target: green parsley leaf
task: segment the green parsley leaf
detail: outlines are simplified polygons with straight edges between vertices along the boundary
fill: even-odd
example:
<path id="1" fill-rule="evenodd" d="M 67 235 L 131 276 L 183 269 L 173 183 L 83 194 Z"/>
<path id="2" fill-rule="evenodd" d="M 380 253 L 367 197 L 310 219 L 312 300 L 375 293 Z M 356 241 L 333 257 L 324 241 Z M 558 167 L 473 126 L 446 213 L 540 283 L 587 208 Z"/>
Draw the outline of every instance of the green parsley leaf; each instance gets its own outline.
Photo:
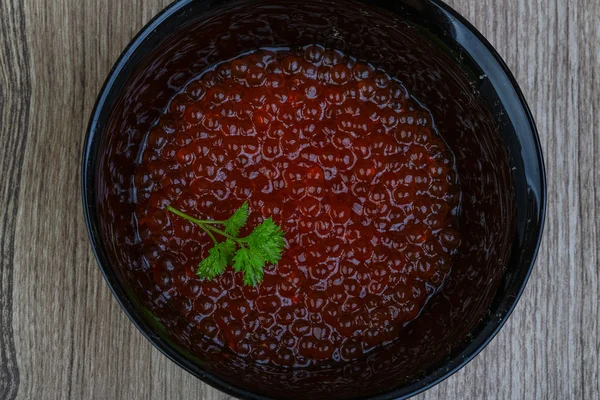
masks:
<path id="1" fill-rule="evenodd" d="M 281 257 L 282 252 L 285 245 L 284 234 L 280 227 L 274 223 L 271 217 L 269 217 L 256 227 L 252 233 L 247 238 L 248 244 L 252 250 L 262 255 L 267 262 L 276 264 Z"/>
<path id="2" fill-rule="evenodd" d="M 223 222 L 223 224 L 225 227 L 225 232 L 233 236 L 237 236 L 242 228 L 246 223 L 248 218 L 249 212 L 249 208 L 247 200 L 243 204 L 229 219 Z"/>
<path id="3" fill-rule="evenodd" d="M 238 237 L 240 231 L 246 224 L 249 212 L 248 202 L 244 203 L 230 218 L 225 221 L 205 220 L 192 217 L 170 206 L 166 207 L 168 211 L 201 227 L 214 243 L 214 247 L 210 249 L 208 257 L 200 262 L 197 272 L 200 277 L 206 279 L 212 279 L 224 272 L 229 264 L 237 271 L 244 274 L 244 283 L 251 286 L 255 286 L 262 282 L 264 274 L 264 267 L 266 263 L 278 264 L 285 246 L 284 233 L 278 225 L 269 217 L 260 224 L 245 238 Z M 225 241 L 219 243 L 216 238 L 217 234 L 226 237 Z M 214 225 L 222 225 L 224 230 L 219 229 Z"/>
<path id="4" fill-rule="evenodd" d="M 255 286 L 263 281 L 265 260 L 260 253 L 256 252 L 251 249 L 242 246 L 236 253 L 234 257 L 234 263 L 233 267 L 236 271 L 244 273 L 244 283 L 248 286 Z"/>
<path id="5" fill-rule="evenodd" d="M 228 265 L 228 261 L 232 258 L 236 248 L 236 243 L 229 239 L 217 244 L 209 250 L 209 256 L 199 263 L 197 273 L 201 278 L 212 279 L 218 275 L 223 273 Z"/>

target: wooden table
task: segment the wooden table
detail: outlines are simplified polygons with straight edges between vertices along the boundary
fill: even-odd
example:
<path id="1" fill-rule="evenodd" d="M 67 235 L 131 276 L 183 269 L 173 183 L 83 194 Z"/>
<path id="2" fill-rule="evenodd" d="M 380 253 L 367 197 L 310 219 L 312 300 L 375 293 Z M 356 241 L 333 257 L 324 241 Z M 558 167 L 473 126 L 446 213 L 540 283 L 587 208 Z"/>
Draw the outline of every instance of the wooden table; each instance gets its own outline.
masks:
<path id="1" fill-rule="evenodd" d="M 166 359 L 140 334 L 123 313 L 102 278 L 88 243 L 80 199 L 80 155 L 86 125 L 96 96 L 110 68 L 130 38 L 170 0 L 0 0 L 0 212 L 0 399 L 226 399 L 226 395 L 200 382 Z M 600 399 L 600 266 L 600 158 L 600 38 L 600 0 L 454 0 L 449 2 L 473 22 L 496 47 L 516 76 L 532 108 L 539 127 L 548 172 L 549 194 L 545 236 L 534 273 L 510 321 L 483 353 L 461 371 L 419 398 L 425 399 Z"/>

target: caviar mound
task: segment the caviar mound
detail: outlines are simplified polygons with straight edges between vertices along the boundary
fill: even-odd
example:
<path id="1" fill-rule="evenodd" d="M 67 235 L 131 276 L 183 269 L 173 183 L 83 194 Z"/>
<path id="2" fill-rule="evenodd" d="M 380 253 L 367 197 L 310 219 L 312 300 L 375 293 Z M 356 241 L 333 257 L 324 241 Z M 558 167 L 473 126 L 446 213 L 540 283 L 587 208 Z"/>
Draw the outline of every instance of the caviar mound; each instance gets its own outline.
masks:
<path id="1" fill-rule="evenodd" d="M 150 130 L 134 179 L 139 239 L 150 277 L 160 289 L 160 294 L 191 328 L 244 358 L 279 366 L 306 366 L 332 360 L 352 360 L 397 338 L 400 330 L 416 317 L 450 272 L 452 259 L 460 241 L 457 216 L 461 197 L 453 155 L 436 131 L 431 114 L 411 97 L 403 85 L 384 72 L 339 52 L 314 45 L 296 50 L 259 50 L 219 64 L 188 84 L 172 101 L 157 125 Z M 195 272 L 213 243 L 197 226 L 165 211 L 167 204 L 193 216 L 220 220 L 228 217 L 246 200 L 250 206 L 249 231 L 269 215 L 286 233 L 287 246 L 278 265 L 266 268 L 264 282 L 256 288 L 243 286 L 242 277 L 231 269 L 212 281 L 201 281 Z"/>

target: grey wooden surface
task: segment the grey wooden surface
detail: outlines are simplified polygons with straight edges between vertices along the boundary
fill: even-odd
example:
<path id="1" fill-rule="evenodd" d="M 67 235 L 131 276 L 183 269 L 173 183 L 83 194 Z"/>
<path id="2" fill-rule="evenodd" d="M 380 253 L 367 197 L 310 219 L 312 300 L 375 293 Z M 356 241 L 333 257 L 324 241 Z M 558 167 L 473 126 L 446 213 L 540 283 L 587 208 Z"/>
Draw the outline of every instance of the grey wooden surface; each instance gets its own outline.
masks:
<path id="1" fill-rule="evenodd" d="M 0 0 L 0 319 L 0 399 L 224 399 L 229 397 L 189 376 L 154 349 L 127 319 L 102 279 L 88 243 L 80 203 L 80 150 L 92 104 L 110 67 L 130 38 L 170 0 Z M 600 399 L 599 257 L 600 247 L 600 160 L 600 0 L 451 0 L 451 4 L 473 22 L 495 46 L 516 75 L 537 120 L 547 164 L 549 189 L 547 223 L 542 247 L 532 278 L 510 321 L 487 349 L 464 369 L 418 398 L 430 399 Z"/>

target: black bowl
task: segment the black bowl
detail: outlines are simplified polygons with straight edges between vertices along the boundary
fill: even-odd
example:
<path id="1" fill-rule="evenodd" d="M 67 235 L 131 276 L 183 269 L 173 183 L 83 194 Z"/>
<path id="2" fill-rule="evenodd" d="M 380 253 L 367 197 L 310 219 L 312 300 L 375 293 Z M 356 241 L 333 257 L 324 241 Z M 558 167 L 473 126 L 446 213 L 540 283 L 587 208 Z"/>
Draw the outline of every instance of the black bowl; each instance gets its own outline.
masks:
<path id="1" fill-rule="evenodd" d="M 171 5 L 150 22 L 127 47 L 112 70 L 98 98 L 89 125 L 83 153 L 83 203 L 90 239 L 103 274 L 117 299 L 134 324 L 163 353 L 191 373 L 220 390 L 242 398 L 404 398 L 428 389 L 460 369 L 484 348 L 504 324 L 519 299 L 534 264 L 542 234 L 546 196 L 545 175 L 541 149 L 533 118 L 512 74 L 490 44 L 465 19 L 438 0 L 365 1 L 341 0 L 332 2 L 306 1 L 206 1 L 180 0 Z M 461 223 L 463 237 L 458 259 L 448 280 L 423 313 L 404 330 L 398 342 L 355 362 L 312 369 L 284 369 L 250 364 L 220 348 L 186 342 L 177 332 L 185 326 L 162 306 L 150 302 L 153 283 L 137 280 L 127 271 L 139 267 L 140 257 L 133 231 L 130 175 L 135 167 L 135 156 L 142 138 L 162 112 L 171 96 L 183 87 L 188 80 L 216 62 L 258 47 L 299 46 L 315 42 L 375 64 L 399 78 L 414 96 L 430 107 L 440 131 L 456 156 L 464 199 Z"/>

